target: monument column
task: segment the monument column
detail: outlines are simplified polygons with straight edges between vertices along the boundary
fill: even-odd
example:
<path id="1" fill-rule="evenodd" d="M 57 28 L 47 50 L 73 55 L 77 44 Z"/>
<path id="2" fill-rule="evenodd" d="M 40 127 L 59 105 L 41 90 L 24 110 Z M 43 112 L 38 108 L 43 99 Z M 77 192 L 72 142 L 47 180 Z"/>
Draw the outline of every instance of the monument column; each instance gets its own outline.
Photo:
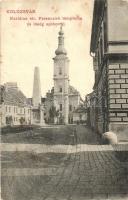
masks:
<path id="1" fill-rule="evenodd" d="M 44 119 L 44 109 L 42 104 L 41 103 L 41 90 L 40 77 L 39 68 L 37 67 L 35 67 L 34 73 L 34 77 L 33 92 L 32 102 L 33 106 L 32 111 L 33 109 L 32 115 L 33 113 L 32 118 L 33 125 L 34 124 L 44 125 L 45 124 Z"/>
<path id="2" fill-rule="evenodd" d="M 40 103 L 41 105 L 41 88 L 40 79 L 39 68 L 37 67 L 36 66 L 34 72 L 34 76 L 33 91 L 33 98 L 32 96 L 33 105 L 34 107 L 38 107 L 39 105 Z"/>

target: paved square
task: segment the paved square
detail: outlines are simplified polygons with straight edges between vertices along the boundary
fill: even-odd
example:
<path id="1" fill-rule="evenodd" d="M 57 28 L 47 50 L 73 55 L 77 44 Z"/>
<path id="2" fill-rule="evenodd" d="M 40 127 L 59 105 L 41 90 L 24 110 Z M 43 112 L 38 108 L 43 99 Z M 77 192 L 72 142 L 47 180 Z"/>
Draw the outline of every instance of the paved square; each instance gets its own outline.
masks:
<path id="1" fill-rule="evenodd" d="M 128 144 L 121 144 L 112 146 L 110 145 L 102 145 L 99 137 L 86 127 L 81 125 L 77 126 L 60 127 L 60 133 L 63 128 L 63 135 L 66 134 L 68 128 L 68 136 L 63 145 L 63 140 L 57 142 L 57 137 L 56 140 L 56 144 L 45 144 L 45 139 L 43 144 L 34 144 L 30 143 L 28 138 L 27 144 L 12 142 L 14 135 L 8 137 L 6 136 L 6 143 L 2 143 L 2 198 L 5 200 L 72 200 L 96 199 L 94 200 L 103 199 L 128 199 Z M 38 134 L 39 138 L 44 137 L 44 130 L 40 129 Z M 53 132 L 52 134 L 52 138 L 54 141 Z M 20 135 L 20 138 L 26 136 Z"/>

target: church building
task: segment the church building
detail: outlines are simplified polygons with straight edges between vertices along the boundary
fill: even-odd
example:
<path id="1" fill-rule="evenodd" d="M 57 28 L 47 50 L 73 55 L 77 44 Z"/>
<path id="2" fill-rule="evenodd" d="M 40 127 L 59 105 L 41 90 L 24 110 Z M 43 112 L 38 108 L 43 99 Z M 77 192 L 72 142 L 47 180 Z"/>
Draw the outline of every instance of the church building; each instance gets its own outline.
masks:
<path id="1" fill-rule="evenodd" d="M 54 64 L 54 72 L 53 74 L 54 86 L 52 91 L 53 95 L 51 95 L 53 99 L 51 106 L 54 106 L 56 110 L 57 112 L 58 110 L 58 115 L 54 121 L 54 123 L 58 123 L 63 124 L 73 123 L 73 112 L 79 105 L 83 103 L 80 94 L 74 87 L 70 86 L 69 81 L 69 59 L 67 55 L 67 51 L 65 50 L 64 43 L 64 33 L 61 26 L 59 33 L 58 40 L 58 47 L 56 51 L 55 52 L 55 57 L 53 58 Z M 46 100 L 45 104 L 47 102 L 47 98 L 46 96 Z M 48 116 L 47 114 L 46 112 L 46 116 Z"/>
<path id="2" fill-rule="evenodd" d="M 54 85 L 51 90 L 46 93 L 46 97 L 42 99 L 41 92 L 40 75 L 39 68 L 35 66 L 34 74 L 33 89 L 33 93 L 32 98 L 26 98 L 21 91 L 17 88 L 17 84 L 13 83 L 6 84 L 4 87 L 6 89 L 5 94 L 4 103 L 1 104 L 4 106 L 3 111 L 0 116 L 3 121 L 2 126 L 11 125 L 29 124 L 43 126 L 47 123 L 62 124 L 74 123 L 74 115 L 76 115 L 76 109 L 81 105 L 83 105 L 83 101 L 79 93 L 74 87 L 70 85 L 69 80 L 69 59 L 67 55 L 67 52 L 64 47 L 64 33 L 61 26 L 59 33 L 58 40 L 58 47 L 55 53 L 55 57 L 53 58 L 54 64 L 53 75 Z"/>

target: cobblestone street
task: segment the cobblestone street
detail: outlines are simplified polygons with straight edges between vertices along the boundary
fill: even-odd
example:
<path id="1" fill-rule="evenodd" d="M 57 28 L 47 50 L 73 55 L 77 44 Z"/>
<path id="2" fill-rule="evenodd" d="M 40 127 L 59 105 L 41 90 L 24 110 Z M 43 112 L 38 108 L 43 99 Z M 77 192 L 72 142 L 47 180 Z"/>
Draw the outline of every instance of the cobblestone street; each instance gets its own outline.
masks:
<path id="1" fill-rule="evenodd" d="M 25 165 L 30 160 L 22 155 L 22 159 L 24 159 L 24 163 L 18 166 L 18 162 L 14 167 L 11 163 L 14 158 L 14 149 L 10 151 L 4 148 L 11 144 L 8 143 L 7 145 L 3 143 L 2 152 L 2 174 L 3 172 L 2 181 L 2 196 L 4 200 L 26 200 L 66 200 L 103 199 L 128 199 L 128 188 L 127 190 L 128 182 L 128 144 L 121 144 L 112 146 L 110 145 L 101 145 L 100 139 L 90 130 L 86 127 L 80 125 L 76 127 L 70 126 L 67 128 L 70 129 L 72 134 L 69 134 L 69 144 L 65 145 L 59 144 L 59 148 L 55 147 L 52 151 L 48 150 L 49 147 L 43 151 L 39 152 L 38 151 L 39 155 L 47 156 L 50 151 L 50 160 L 46 165 L 41 167 L 44 157 L 40 158 L 40 165 L 30 166 Z M 27 149 L 25 150 L 22 149 L 22 153 L 26 153 Z M 60 157 L 56 161 L 58 153 Z M 52 149 L 55 145 L 51 145 Z M 43 147 L 46 148 L 47 145 Z M 38 160 L 36 160 L 37 165 Z M 40 134 L 41 136 L 41 129 Z"/>

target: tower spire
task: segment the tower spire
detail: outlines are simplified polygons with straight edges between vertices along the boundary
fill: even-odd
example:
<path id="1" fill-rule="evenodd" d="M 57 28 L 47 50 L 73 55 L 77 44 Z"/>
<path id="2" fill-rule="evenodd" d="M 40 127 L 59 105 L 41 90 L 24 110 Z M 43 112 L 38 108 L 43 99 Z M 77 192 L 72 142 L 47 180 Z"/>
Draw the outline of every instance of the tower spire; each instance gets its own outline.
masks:
<path id="1" fill-rule="evenodd" d="M 62 27 L 63 29 L 63 24 L 61 24 L 60 29 L 61 32 L 63 32 Z"/>
<path id="2" fill-rule="evenodd" d="M 58 34 L 59 34 L 58 39 L 58 47 L 56 51 L 55 52 L 56 55 L 60 55 L 61 54 L 66 55 L 67 53 L 64 47 L 64 36 L 63 27 L 62 29 L 63 25 L 61 25 L 60 28 L 60 30 Z"/>

